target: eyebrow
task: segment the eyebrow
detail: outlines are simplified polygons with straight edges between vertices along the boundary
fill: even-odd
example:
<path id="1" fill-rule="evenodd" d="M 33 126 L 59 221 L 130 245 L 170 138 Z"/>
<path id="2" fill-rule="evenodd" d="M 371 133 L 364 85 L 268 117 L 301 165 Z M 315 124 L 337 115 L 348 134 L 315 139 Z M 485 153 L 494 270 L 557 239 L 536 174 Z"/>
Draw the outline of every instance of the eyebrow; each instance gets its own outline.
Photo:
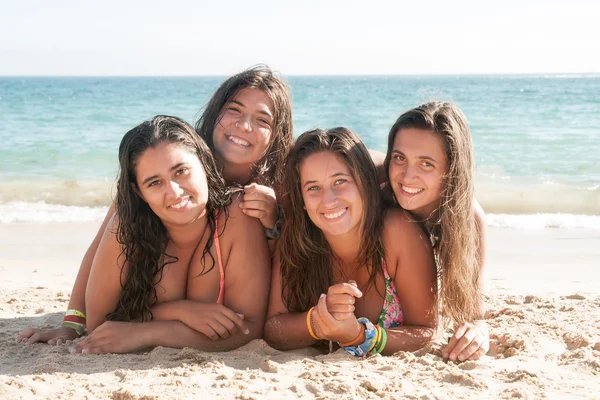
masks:
<path id="1" fill-rule="evenodd" d="M 332 178 L 340 176 L 345 176 L 352 177 L 352 175 L 346 173 L 340 172 L 339 172 L 330 176 L 329 178 Z M 306 187 L 307 185 L 312 184 L 318 182 L 315 180 L 311 180 L 305 182 L 302 187 Z"/>
<path id="2" fill-rule="evenodd" d="M 149 182 L 159 177 L 159 175 L 154 175 L 145 179 L 142 183 L 142 185 L 146 185 Z M 180 167 L 185 164 L 187 163 L 185 162 L 181 162 L 177 164 L 170 168 L 170 171 L 172 171 Z"/>
<path id="3" fill-rule="evenodd" d="M 419 156 L 418 159 L 423 160 L 427 160 L 432 161 L 437 164 L 438 162 L 437 160 L 431 157 L 427 156 Z M 398 150 L 394 149 L 392 152 L 393 155 L 395 153 L 399 154 L 404 155 L 404 153 Z"/>
<path id="4" fill-rule="evenodd" d="M 268 110 L 264 110 L 260 109 L 262 110 L 258 110 L 258 112 L 267 116 L 271 118 L 272 120 L 273 116 Z M 243 107 L 245 107 L 245 105 L 241 102 L 233 99 L 228 102 L 230 103 L 234 103 L 239 105 Z"/>

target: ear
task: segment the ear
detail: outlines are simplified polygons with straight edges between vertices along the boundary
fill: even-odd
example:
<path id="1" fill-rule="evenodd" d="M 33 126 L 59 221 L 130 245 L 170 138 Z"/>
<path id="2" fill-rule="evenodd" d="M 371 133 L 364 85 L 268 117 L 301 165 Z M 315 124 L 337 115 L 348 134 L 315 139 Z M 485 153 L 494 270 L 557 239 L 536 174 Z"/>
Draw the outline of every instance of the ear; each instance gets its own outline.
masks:
<path id="1" fill-rule="evenodd" d="M 306 206 L 304 205 L 303 204 L 303 209 L 306 210 Z"/>

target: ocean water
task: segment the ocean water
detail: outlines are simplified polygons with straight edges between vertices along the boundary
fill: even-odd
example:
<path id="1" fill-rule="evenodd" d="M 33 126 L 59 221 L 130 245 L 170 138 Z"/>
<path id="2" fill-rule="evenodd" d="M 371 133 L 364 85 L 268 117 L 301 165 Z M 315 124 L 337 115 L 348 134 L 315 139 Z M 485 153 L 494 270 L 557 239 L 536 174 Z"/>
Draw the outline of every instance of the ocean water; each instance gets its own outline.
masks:
<path id="1" fill-rule="evenodd" d="M 458 104 L 468 117 L 473 137 L 476 160 L 476 196 L 487 212 L 489 225 L 511 227 L 572 227 L 600 229 L 600 75 L 511 75 L 507 76 L 429 76 L 289 77 L 293 100 L 295 134 L 317 127 L 346 126 L 358 133 L 370 148 L 386 151 L 388 129 L 403 111 L 428 100 L 449 100 Z M 225 77 L 126 77 L 0 77 L 0 223 L 24 221 L 77 221 L 101 219 L 114 193 L 114 182 L 117 172 L 117 149 L 121 138 L 127 130 L 156 114 L 178 115 L 193 124 L 210 97 Z"/>

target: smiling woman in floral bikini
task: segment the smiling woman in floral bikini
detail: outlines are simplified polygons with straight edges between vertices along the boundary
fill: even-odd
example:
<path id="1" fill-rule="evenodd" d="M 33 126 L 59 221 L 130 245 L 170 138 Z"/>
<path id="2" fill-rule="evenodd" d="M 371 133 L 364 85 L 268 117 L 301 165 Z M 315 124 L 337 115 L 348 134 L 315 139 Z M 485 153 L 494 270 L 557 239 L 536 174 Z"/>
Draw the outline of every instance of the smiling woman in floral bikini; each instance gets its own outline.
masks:
<path id="1" fill-rule="evenodd" d="M 292 349 L 312 345 L 320 341 L 335 341 L 353 355 L 362 356 L 375 353 L 392 354 L 399 350 L 416 350 L 428 343 L 434 335 L 437 322 L 435 266 L 429 240 L 420 228 L 397 209 L 382 213 L 376 170 L 365 146 L 355 134 L 344 128 L 309 131 L 300 136 L 290 154 L 286 168 L 285 191 L 282 199 L 286 220 L 273 265 L 270 301 L 264 335 L 271 345 L 279 349 Z"/>

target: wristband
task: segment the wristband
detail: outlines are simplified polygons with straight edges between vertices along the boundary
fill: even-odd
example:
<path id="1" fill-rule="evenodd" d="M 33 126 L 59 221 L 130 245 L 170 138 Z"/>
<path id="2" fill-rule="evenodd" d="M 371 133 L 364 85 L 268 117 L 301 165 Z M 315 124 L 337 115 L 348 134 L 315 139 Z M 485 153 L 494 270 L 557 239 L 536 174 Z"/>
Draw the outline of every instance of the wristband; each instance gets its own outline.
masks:
<path id="1" fill-rule="evenodd" d="M 308 330 L 309 333 L 312 338 L 316 340 L 320 340 L 320 339 L 315 333 L 313 330 L 312 325 L 312 318 L 311 314 L 314 308 L 315 307 L 311 307 L 308 312 L 306 318 L 306 323 Z"/>
<path id="2" fill-rule="evenodd" d="M 358 319 L 358 322 L 364 325 L 365 329 L 365 335 L 366 339 L 362 344 L 355 346 L 348 346 L 344 348 L 348 353 L 357 357 L 366 357 L 369 351 L 373 346 L 375 342 L 377 335 L 377 330 L 373 324 L 366 318 L 362 317 Z"/>
<path id="3" fill-rule="evenodd" d="M 61 325 L 63 327 L 70 328 L 74 330 L 80 337 L 85 333 L 86 329 L 86 317 L 84 313 L 78 310 L 72 309 L 68 309 Z"/>

